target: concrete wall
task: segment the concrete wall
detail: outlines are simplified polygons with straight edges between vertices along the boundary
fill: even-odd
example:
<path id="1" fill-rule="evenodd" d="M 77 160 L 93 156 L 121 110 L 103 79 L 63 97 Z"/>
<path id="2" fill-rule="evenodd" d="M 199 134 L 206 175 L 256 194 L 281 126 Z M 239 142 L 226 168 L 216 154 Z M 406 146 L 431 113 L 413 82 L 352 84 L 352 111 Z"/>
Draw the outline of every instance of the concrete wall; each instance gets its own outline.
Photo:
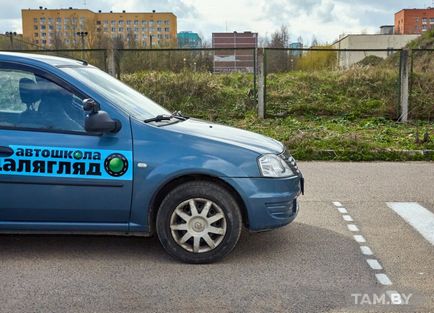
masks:
<path id="1" fill-rule="evenodd" d="M 420 35 L 377 35 L 368 34 L 364 35 L 348 35 L 333 44 L 333 48 L 340 49 L 401 49 L 409 42 L 417 38 Z M 383 58 L 385 58 L 392 53 L 389 51 L 347 51 L 349 52 L 342 51 L 338 53 L 338 63 L 341 68 L 347 68 L 364 59 L 366 56 L 373 55 Z"/>

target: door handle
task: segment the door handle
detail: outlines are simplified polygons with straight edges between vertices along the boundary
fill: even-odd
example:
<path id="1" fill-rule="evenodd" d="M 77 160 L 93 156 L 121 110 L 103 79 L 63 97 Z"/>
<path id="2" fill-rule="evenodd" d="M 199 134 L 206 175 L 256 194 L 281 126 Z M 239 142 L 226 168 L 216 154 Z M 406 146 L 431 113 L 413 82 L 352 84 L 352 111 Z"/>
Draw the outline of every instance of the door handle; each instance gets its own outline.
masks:
<path id="1" fill-rule="evenodd" d="M 13 155 L 14 151 L 12 149 L 8 147 L 0 146 L 0 157 L 8 157 L 12 155 Z"/>

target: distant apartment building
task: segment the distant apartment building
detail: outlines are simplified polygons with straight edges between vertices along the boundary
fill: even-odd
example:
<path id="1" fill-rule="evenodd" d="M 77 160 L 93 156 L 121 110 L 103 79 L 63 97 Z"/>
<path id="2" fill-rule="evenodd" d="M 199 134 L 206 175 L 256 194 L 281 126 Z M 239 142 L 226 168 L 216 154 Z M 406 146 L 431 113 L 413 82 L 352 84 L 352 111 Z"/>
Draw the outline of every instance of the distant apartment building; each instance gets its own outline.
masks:
<path id="1" fill-rule="evenodd" d="M 23 38 L 35 44 L 45 47 L 54 47 L 59 40 L 64 46 L 74 48 L 82 48 L 83 43 L 86 43 L 86 47 L 98 38 L 108 38 L 120 40 L 127 44 L 133 42 L 135 46 L 144 48 L 157 47 L 176 46 L 177 22 L 177 18 L 173 13 L 167 12 L 124 12 L 119 13 L 113 12 L 94 12 L 87 9 L 75 9 L 71 7 L 67 9 L 49 9 L 40 7 L 39 9 L 22 9 Z M 76 34 L 80 32 L 87 32 L 85 42 L 79 34 Z"/>
<path id="2" fill-rule="evenodd" d="M 364 59 L 365 57 L 373 55 L 378 57 L 385 58 L 392 54 L 394 49 L 400 49 L 406 46 L 411 41 L 421 36 L 414 34 L 410 35 L 366 34 L 356 34 L 352 35 L 345 35 L 334 43 L 333 43 L 332 47 L 336 49 L 360 49 L 360 51 L 337 51 L 338 65 L 342 68 L 347 68 Z M 384 49 L 384 51 L 368 51 L 368 49 Z"/>
<path id="3" fill-rule="evenodd" d="M 290 49 L 301 49 L 303 48 L 303 44 L 300 42 L 292 42 L 294 43 L 290 43 L 289 46 Z M 303 51 L 301 50 L 290 50 L 290 55 L 294 57 L 299 57 L 301 56 Z"/>
<path id="4" fill-rule="evenodd" d="M 229 50 L 216 50 L 214 56 L 214 72 L 253 72 L 254 68 L 255 53 L 254 48 L 257 48 L 258 44 L 258 33 L 246 32 L 241 33 L 235 32 L 226 32 L 222 33 L 212 33 L 212 48 L 226 48 Z M 251 48 L 247 50 L 236 50 L 236 48 Z"/>
<path id="5" fill-rule="evenodd" d="M 198 34 L 194 32 L 188 31 L 182 31 L 177 34 L 177 40 L 179 49 L 180 48 L 188 48 L 192 49 L 197 48 L 201 48 L 202 44 L 202 40 Z"/>
<path id="6" fill-rule="evenodd" d="M 395 14 L 395 25 L 394 23 L 395 30 L 395 34 L 420 34 L 424 32 L 429 30 L 434 29 L 434 8 L 430 7 L 426 9 L 405 9 L 401 10 Z"/>

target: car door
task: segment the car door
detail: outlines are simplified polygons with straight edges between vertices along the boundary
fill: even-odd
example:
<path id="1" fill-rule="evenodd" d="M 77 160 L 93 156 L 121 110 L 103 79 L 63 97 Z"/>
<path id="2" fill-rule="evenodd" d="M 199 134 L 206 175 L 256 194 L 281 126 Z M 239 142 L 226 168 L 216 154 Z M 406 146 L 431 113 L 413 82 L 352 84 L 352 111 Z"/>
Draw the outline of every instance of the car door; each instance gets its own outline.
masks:
<path id="1" fill-rule="evenodd" d="M 108 111 L 112 118 L 120 120 L 123 125 L 122 129 L 115 134 L 94 134 L 84 131 L 85 113 L 82 108 L 82 100 L 88 97 L 67 83 L 38 69 L 0 62 L 0 229 L 51 230 L 99 230 L 110 231 L 127 230 L 130 212 L 133 173 L 132 164 L 132 141 L 128 117 L 100 102 L 101 109 Z"/>

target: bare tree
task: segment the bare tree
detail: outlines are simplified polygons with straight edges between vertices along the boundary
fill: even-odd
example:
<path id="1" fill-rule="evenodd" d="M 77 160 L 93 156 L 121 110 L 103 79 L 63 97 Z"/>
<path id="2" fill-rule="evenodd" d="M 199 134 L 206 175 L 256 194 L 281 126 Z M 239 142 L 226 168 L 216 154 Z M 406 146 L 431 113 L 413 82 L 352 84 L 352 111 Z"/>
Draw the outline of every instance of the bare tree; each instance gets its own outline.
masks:
<path id="1" fill-rule="evenodd" d="M 284 50 L 271 50 L 267 55 L 267 72 L 278 72 L 287 71 L 289 68 L 289 63 L 288 51 Z M 282 25 L 280 29 L 276 31 L 271 35 L 271 39 L 268 45 L 269 48 L 285 49 L 289 47 L 290 39 L 289 32 L 287 26 Z"/>

